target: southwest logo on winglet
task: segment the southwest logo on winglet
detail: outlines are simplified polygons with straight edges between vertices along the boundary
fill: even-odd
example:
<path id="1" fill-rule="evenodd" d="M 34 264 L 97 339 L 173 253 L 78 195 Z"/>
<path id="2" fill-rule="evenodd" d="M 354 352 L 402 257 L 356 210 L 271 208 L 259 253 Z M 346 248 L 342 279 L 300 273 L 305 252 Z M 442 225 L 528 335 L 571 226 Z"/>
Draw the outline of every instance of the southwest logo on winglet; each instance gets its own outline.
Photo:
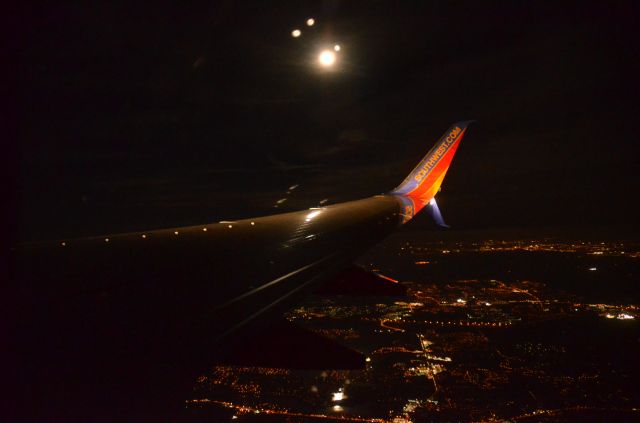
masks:
<path id="1" fill-rule="evenodd" d="M 416 182 L 421 182 L 439 160 L 447 151 L 450 146 L 454 143 L 458 135 L 463 131 L 457 125 L 449 134 L 446 138 L 443 143 L 434 153 L 431 157 L 418 172 L 414 178 Z"/>
<path id="2" fill-rule="evenodd" d="M 468 126 L 472 121 L 461 121 L 450 126 L 444 134 L 418 164 L 399 186 L 394 189 L 391 194 L 411 197 L 429 201 L 438 191 L 455 153 L 460 141 L 464 135 Z"/>

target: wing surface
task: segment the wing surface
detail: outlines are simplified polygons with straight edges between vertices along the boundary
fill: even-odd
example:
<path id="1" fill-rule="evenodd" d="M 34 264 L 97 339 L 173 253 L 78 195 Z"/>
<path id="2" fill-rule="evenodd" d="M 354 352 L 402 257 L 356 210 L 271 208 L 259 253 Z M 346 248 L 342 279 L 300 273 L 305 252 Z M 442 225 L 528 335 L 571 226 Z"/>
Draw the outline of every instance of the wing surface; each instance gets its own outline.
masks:
<path id="1" fill-rule="evenodd" d="M 166 377 L 188 374 L 183 370 L 208 364 L 218 348 L 247 325 L 265 326 L 303 296 L 337 275 L 365 251 L 412 218 L 437 193 L 468 124 L 463 122 L 453 125 L 398 188 L 388 194 L 324 207 L 252 219 L 211 223 L 194 226 L 20 245 L 10 252 L 10 278 L 8 315 L 12 316 L 11 328 L 24 396 L 29 399 L 35 395 L 32 380 L 43 386 L 64 386 L 57 392 L 61 397 L 48 393 L 38 400 L 51 405 L 74 403 L 73 396 L 93 387 L 128 385 L 139 391 L 146 386 L 152 402 L 159 398 L 150 385 L 163 385 L 154 371 L 164 369 Z M 108 400 L 96 397 L 85 406 L 111 409 Z M 108 391 L 117 397 L 117 389 Z"/>

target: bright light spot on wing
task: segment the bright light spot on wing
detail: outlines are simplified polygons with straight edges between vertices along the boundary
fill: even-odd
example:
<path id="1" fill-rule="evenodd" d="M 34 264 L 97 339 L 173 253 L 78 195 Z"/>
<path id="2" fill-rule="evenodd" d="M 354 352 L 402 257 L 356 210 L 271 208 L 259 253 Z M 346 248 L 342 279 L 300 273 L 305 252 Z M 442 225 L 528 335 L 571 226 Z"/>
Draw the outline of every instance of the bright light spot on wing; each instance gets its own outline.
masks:
<path id="1" fill-rule="evenodd" d="M 312 18 L 308 18 L 306 22 L 307 26 L 313 26 L 315 24 L 315 20 Z"/>
<path id="2" fill-rule="evenodd" d="M 296 38 L 300 36 L 301 35 L 301 31 L 298 29 L 294 29 L 291 34 L 294 38 Z"/>
<path id="3" fill-rule="evenodd" d="M 320 64 L 325 67 L 329 67 L 333 65 L 335 63 L 336 57 L 334 52 L 329 50 L 325 50 L 320 53 L 320 54 L 318 58 Z"/>
<path id="4" fill-rule="evenodd" d="M 332 401 L 336 402 L 339 401 L 343 400 L 344 396 L 344 393 L 340 391 L 332 394 Z"/>
<path id="5" fill-rule="evenodd" d="M 431 198 L 429 201 L 429 204 L 432 205 L 436 204 L 436 202 L 435 198 Z"/>
<path id="6" fill-rule="evenodd" d="M 334 51 L 339 52 L 341 50 L 341 46 L 337 44 L 335 45 L 334 46 Z"/>
<path id="7" fill-rule="evenodd" d="M 305 221 L 308 222 L 310 221 L 319 215 L 322 211 L 323 210 L 314 210 L 306 215 Z"/>

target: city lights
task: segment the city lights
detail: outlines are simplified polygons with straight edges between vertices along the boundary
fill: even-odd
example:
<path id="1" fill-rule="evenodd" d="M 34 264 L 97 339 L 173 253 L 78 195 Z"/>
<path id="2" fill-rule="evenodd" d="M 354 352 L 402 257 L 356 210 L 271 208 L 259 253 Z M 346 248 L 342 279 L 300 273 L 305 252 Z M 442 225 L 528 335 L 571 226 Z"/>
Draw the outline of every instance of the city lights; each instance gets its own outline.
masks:
<path id="1" fill-rule="evenodd" d="M 502 275 L 496 274 L 489 278 L 450 279 L 444 284 L 401 281 L 409 286 L 409 298 L 350 302 L 323 300 L 304 304 L 284 315 L 292 323 L 311 320 L 319 335 L 338 340 L 364 339 L 371 334 L 383 334 L 389 341 L 371 348 L 364 357 L 367 370 L 360 375 L 326 371 L 299 379 L 300 375 L 289 370 L 249 368 L 221 368 L 211 378 L 216 388 L 227 385 L 230 395 L 240 392 L 246 397 L 241 404 L 224 403 L 239 415 L 258 412 L 267 415 L 372 423 L 401 422 L 413 421 L 411 413 L 433 412 L 435 404 L 445 411 L 482 412 L 488 417 L 497 403 L 477 403 L 469 393 L 489 394 L 498 386 L 506 386 L 516 377 L 541 384 L 550 389 L 584 389 L 583 381 L 598 380 L 598 371 L 591 366 L 577 379 L 567 375 L 562 362 L 556 367 L 558 357 L 569 357 L 570 352 L 555 341 L 554 335 L 531 342 L 525 338 L 517 340 L 511 347 L 495 348 L 495 362 L 488 361 L 480 355 L 458 353 L 485 349 L 495 335 L 503 339 L 541 324 L 544 329 L 551 318 L 559 323 L 578 314 L 596 315 L 608 320 L 608 328 L 633 326 L 640 315 L 640 306 L 626 303 L 586 303 L 579 298 L 556 292 L 554 287 L 533 279 L 512 280 L 507 274 L 518 266 L 511 263 Z M 576 269 L 590 270 L 589 254 L 595 247 L 607 256 L 618 256 L 623 249 L 612 246 L 579 242 L 563 243 L 531 240 L 521 241 L 487 241 L 478 242 L 407 242 L 397 246 L 412 269 L 426 269 L 415 264 L 430 263 L 429 267 L 442 268 L 441 254 L 450 254 L 446 259 L 456 260 L 458 253 L 487 255 L 493 252 L 520 252 L 527 260 L 539 251 L 574 253 L 586 261 Z M 366 416 L 357 414 L 361 404 L 369 402 L 371 393 L 377 401 L 394 400 L 384 416 Z M 285 399 L 304 397 L 316 407 L 305 411 L 281 401 L 284 389 L 291 392 Z M 329 209 L 311 208 L 300 217 L 308 222 Z M 423 381 L 417 391 L 410 388 L 413 380 L 427 381 L 434 388 L 426 392 Z M 386 271 L 385 266 L 372 260 L 366 268 L 376 272 Z M 372 379 L 385 385 L 380 390 L 366 391 Z M 636 251 L 625 245 L 625 259 L 631 260 Z M 551 413 L 541 408 L 529 413 L 533 416 Z M 618 392 L 615 385 L 599 387 L 592 388 Z M 605 264 L 598 266 L 598 272 L 608 272 Z M 618 343 L 611 349 L 617 354 Z M 200 404 L 200 398 L 189 403 Z M 385 364 L 373 366 L 374 361 Z"/>

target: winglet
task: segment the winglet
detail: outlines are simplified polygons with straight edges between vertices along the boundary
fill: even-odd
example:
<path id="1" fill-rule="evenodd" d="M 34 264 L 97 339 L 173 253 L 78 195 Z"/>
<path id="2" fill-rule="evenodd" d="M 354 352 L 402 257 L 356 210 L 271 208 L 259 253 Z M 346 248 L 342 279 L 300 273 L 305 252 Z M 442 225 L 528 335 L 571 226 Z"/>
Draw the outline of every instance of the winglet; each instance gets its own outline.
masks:
<path id="1" fill-rule="evenodd" d="M 432 198 L 429 202 L 428 209 L 430 212 L 432 217 L 438 226 L 440 226 L 444 228 L 450 228 L 450 226 L 446 224 L 443 218 L 435 198 Z"/>
<path id="2" fill-rule="evenodd" d="M 420 199 L 428 201 L 436 194 L 442 182 L 460 142 L 465 133 L 468 126 L 472 121 L 464 121 L 453 124 L 447 131 L 400 185 L 393 190 L 391 194 L 408 196 L 414 199 Z"/>
<path id="3" fill-rule="evenodd" d="M 393 190 L 390 194 L 400 196 L 404 202 L 410 202 L 413 210 L 411 217 L 431 201 L 439 190 L 448 169 L 459 145 L 468 127 L 474 121 L 461 121 L 452 125 L 400 185 Z"/>

